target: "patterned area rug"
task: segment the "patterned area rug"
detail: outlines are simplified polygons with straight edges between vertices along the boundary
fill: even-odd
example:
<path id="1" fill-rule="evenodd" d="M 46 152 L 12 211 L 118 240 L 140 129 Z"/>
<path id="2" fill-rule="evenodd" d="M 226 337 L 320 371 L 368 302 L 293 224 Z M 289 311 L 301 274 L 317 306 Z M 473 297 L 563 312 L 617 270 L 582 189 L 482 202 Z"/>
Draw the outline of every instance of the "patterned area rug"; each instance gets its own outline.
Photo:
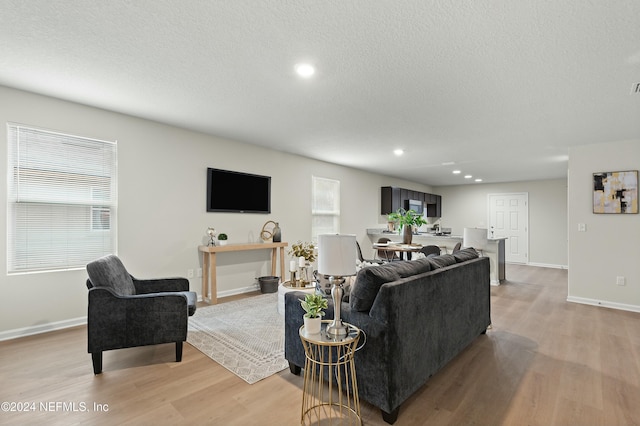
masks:
<path id="1" fill-rule="evenodd" d="M 257 296 L 196 309 L 196 314 L 189 318 L 189 325 L 187 342 L 250 384 L 257 382 L 288 367 L 288 363 L 284 357 L 284 316 L 277 313 L 277 293 L 268 293 Z"/>

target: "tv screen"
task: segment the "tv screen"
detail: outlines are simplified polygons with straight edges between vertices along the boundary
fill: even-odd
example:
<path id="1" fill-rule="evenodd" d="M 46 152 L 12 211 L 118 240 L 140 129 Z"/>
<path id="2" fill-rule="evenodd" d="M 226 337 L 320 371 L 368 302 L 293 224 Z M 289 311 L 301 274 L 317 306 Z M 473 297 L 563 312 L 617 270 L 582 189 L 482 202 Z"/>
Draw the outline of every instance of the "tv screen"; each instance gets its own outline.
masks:
<path id="1" fill-rule="evenodd" d="M 270 189 L 271 177 L 239 172 L 209 168 L 207 170 L 207 212 L 230 212 L 253 213 L 270 213 Z"/>

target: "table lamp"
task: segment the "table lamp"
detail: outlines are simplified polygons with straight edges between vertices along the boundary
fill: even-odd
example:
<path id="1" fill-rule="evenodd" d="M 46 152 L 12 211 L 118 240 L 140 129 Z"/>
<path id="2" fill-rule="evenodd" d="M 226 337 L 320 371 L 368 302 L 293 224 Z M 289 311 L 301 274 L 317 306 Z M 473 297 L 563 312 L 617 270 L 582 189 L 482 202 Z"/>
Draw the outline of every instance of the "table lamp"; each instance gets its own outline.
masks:
<path id="1" fill-rule="evenodd" d="M 328 326 L 326 330 L 327 334 L 331 336 L 342 336 L 347 335 L 347 328 L 342 322 L 340 316 L 340 309 L 342 298 L 344 293 L 343 286 L 345 276 L 352 276 L 356 274 L 356 260 L 357 256 L 355 235 L 327 234 L 318 235 L 318 273 L 324 275 L 329 276 L 329 280 L 332 286 L 331 293 L 334 305 L 334 319 Z"/>

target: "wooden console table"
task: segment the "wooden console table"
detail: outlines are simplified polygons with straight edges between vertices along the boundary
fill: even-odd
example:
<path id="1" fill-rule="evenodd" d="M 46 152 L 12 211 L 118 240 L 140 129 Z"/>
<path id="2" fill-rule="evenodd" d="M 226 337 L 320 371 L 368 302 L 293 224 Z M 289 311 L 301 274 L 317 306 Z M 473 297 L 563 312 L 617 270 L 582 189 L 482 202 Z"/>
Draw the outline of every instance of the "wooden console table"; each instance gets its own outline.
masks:
<path id="1" fill-rule="evenodd" d="M 227 252 L 266 249 L 272 249 L 271 266 L 271 275 L 276 276 L 277 255 L 278 247 L 280 250 L 280 266 L 281 278 L 285 272 L 284 265 L 284 248 L 289 244 L 286 242 L 279 242 L 277 243 L 256 243 L 234 244 L 229 244 L 221 246 L 199 246 L 198 250 L 203 253 L 202 295 L 203 301 L 207 301 L 212 304 L 217 304 L 216 258 L 216 253 Z"/>

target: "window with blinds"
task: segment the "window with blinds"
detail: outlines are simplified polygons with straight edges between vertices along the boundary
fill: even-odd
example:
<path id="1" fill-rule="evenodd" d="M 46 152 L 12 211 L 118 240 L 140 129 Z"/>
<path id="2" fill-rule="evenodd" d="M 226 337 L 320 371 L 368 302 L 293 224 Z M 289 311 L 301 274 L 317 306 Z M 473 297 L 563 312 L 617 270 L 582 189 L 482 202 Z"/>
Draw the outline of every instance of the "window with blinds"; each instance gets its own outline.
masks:
<path id="1" fill-rule="evenodd" d="M 335 234 L 340 232 L 340 181 L 331 179 L 313 176 L 312 179 L 312 241 L 317 242 L 317 236 L 321 234 Z"/>
<path id="2" fill-rule="evenodd" d="M 8 238 L 7 265 L 9 273 L 19 273 L 84 268 L 87 263 L 101 256 L 116 252 L 117 198 L 117 143 L 75 136 L 9 123 L 8 128 L 8 213 L 7 230 Z"/>

